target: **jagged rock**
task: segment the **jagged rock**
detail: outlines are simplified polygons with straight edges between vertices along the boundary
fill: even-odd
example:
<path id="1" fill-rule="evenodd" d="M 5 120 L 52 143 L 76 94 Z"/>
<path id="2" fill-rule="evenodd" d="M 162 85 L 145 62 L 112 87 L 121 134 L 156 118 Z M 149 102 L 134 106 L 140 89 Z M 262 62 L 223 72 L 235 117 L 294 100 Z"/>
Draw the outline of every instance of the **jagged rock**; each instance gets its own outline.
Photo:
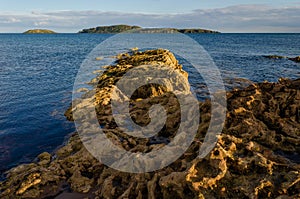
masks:
<path id="1" fill-rule="evenodd" d="M 0 183 L 0 198 L 50 198 L 56 196 L 63 198 L 63 196 L 101 198 L 300 198 L 300 192 L 300 89 L 300 79 L 296 80 L 281 79 L 276 83 L 266 83 L 252 84 L 242 89 L 236 89 L 227 93 L 227 114 L 225 126 L 216 146 L 204 159 L 198 159 L 197 157 L 211 118 L 211 101 L 199 102 L 201 121 L 196 138 L 190 147 L 177 161 L 165 168 L 155 172 L 140 174 L 133 174 L 120 172 L 101 164 L 84 148 L 78 135 L 74 134 L 66 145 L 58 150 L 52 160 L 50 154 L 44 153 L 39 156 L 40 163 L 33 163 L 19 166 L 10 170 L 5 181 Z M 132 117 L 138 124 L 147 124 L 149 120 L 148 109 L 154 104 L 159 103 L 164 106 L 168 114 L 168 119 L 165 128 L 154 138 L 144 139 L 131 137 L 119 131 L 111 115 L 110 92 L 117 80 L 130 69 L 143 64 L 168 64 L 187 78 L 187 74 L 182 69 L 173 55 L 164 49 L 120 55 L 115 66 L 109 66 L 102 76 L 95 81 L 96 94 L 94 103 L 97 111 L 99 122 L 104 129 L 107 136 L 116 145 L 132 152 L 148 152 L 165 146 L 174 135 L 180 121 L 179 106 L 175 96 L 169 92 L 172 88 L 166 88 L 155 85 L 139 88 L 131 100 L 131 109 Z M 71 107 L 66 115 L 71 119 L 74 108 Z M 88 106 L 87 100 L 76 106 Z M 140 98 L 139 95 L 150 96 L 152 98 Z M 90 96 L 88 91 L 85 95 Z"/>
<path id="2" fill-rule="evenodd" d="M 298 62 L 299 64 L 300 60 L 300 56 L 293 58 L 288 58 L 291 60 L 295 62 Z"/>
<path id="3" fill-rule="evenodd" d="M 267 56 L 262 56 L 269 59 L 286 59 L 287 57 L 286 56 L 272 55 L 265 55 Z"/>
<path id="4" fill-rule="evenodd" d="M 51 154 L 50 154 L 46 152 L 43 153 L 38 156 L 39 162 L 39 164 L 44 165 L 46 165 L 50 163 L 51 162 L 51 158 L 52 158 Z"/>
<path id="5" fill-rule="evenodd" d="M 80 169 L 76 169 L 78 170 L 75 170 L 72 176 L 70 177 L 69 182 L 73 191 L 81 193 L 88 193 L 92 187 L 93 181 L 93 180 L 83 176 L 82 175 L 80 171 Z"/>
<path id="6" fill-rule="evenodd" d="M 294 57 L 295 58 L 285 56 L 273 55 L 269 55 L 265 56 L 262 56 L 269 59 L 286 59 L 299 63 L 300 61 L 300 56 Z"/>

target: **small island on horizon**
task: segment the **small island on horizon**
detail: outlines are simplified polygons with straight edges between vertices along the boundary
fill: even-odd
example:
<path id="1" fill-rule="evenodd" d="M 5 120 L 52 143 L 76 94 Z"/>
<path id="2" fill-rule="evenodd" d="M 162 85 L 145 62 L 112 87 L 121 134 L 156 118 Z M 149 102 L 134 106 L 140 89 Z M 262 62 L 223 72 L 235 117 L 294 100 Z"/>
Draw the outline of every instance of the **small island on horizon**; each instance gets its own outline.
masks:
<path id="1" fill-rule="evenodd" d="M 45 29 L 30 29 L 32 30 L 28 30 L 23 33 L 24 34 L 55 34 L 57 33 L 51 30 Z"/>

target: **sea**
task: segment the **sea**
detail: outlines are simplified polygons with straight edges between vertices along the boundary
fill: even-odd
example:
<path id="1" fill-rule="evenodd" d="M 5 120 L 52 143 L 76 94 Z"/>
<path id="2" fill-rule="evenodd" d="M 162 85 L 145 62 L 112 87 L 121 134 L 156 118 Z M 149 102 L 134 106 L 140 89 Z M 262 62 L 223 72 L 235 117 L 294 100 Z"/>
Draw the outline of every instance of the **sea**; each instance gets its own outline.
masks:
<path id="1" fill-rule="evenodd" d="M 38 154 L 45 151 L 52 153 L 65 142 L 70 134 L 76 131 L 74 124 L 66 120 L 63 113 L 71 105 L 74 80 L 80 67 L 88 55 L 95 47 L 113 36 L 109 34 L 60 34 L 38 35 L 12 34 L 0 34 L 0 174 L 17 165 L 35 161 Z M 210 56 L 219 70 L 228 90 L 248 82 L 261 82 L 265 81 L 276 82 L 280 77 L 295 79 L 300 77 L 300 64 L 286 59 L 269 59 L 263 56 L 268 55 L 279 55 L 291 57 L 300 56 L 300 34 L 190 34 L 186 36 L 195 40 Z M 178 56 L 179 62 L 183 64 L 183 68 L 190 73 L 190 80 L 195 90 L 202 90 L 201 78 L 194 74 L 186 60 Z M 189 47 L 185 45 L 184 50 L 188 52 Z M 146 33 L 143 39 L 148 39 Z M 162 39 L 157 34 L 157 40 Z"/>

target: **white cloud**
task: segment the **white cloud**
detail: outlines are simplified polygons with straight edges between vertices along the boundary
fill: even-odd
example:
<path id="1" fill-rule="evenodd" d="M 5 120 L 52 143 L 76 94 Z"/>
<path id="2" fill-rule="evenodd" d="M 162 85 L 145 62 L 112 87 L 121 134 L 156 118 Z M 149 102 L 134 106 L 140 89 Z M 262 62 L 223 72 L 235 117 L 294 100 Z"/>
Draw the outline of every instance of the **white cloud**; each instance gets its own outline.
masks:
<path id="1" fill-rule="evenodd" d="M 89 11 L 70 11 L 66 10 L 62 11 L 44 12 L 40 12 L 34 11 L 30 13 L 14 14 L 10 13 L 0 14 L 0 31 L 21 32 L 34 26 L 42 28 L 48 28 L 60 32 L 76 32 L 82 29 L 101 25 L 120 24 L 126 24 L 139 25 L 145 27 L 164 27 L 187 28 L 205 28 L 217 30 L 224 32 L 300 32 L 300 6 L 296 5 L 289 7 L 273 7 L 266 5 L 239 5 L 224 8 L 212 9 L 199 9 L 189 13 L 177 14 L 155 14 L 133 13 L 111 12 L 105 12 L 93 10 Z"/>
<path id="2" fill-rule="evenodd" d="M 40 21 L 38 22 L 34 22 L 34 25 L 37 26 L 42 26 L 47 25 L 50 23 L 45 21 Z"/>
<path id="3" fill-rule="evenodd" d="M 21 20 L 17 18 L 11 17 L 7 17 L 9 18 L 3 18 L 1 22 L 0 20 L 0 23 L 7 24 L 16 23 L 21 22 Z"/>

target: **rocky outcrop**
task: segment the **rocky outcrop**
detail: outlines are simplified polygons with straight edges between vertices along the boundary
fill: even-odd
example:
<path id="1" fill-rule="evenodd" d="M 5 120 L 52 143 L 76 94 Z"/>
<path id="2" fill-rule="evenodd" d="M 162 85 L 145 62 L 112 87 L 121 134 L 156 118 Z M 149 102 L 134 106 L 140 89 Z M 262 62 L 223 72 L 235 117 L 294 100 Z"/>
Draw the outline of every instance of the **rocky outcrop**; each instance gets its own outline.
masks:
<path id="1" fill-rule="evenodd" d="M 269 59 L 286 59 L 299 63 L 300 61 L 300 56 L 294 57 L 295 58 L 291 57 L 284 56 L 274 55 L 269 55 L 265 56 L 262 56 Z"/>
<path id="2" fill-rule="evenodd" d="M 270 59 L 286 59 L 287 57 L 286 56 L 274 55 L 266 55 L 262 57 L 264 57 Z"/>
<path id="3" fill-rule="evenodd" d="M 289 58 L 289 59 L 295 62 L 298 62 L 299 64 L 300 60 L 300 56 L 292 58 Z"/>
<path id="4" fill-rule="evenodd" d="M 211 118 L 211 101 L 199 102 L 201 123 L 195 140 L 189 148 L 179 159 L 169 166 L 155 172 L 140 174 L 123 173 L 110 168 L 100 163 L 87 151 L 76 133 L 71 137 L 64 147 L 60 148 L 52 155 L 44 153 L 39 156 L 37 162 L 25 165 L 21 165 L 9 171 L 6 180 L 0 184 L 0 198 L 62 198 L 66 197 L 77 198 L 206 198 L 300 198 L 300 192 L 300 79 L 296 80 L 281 79 L 276 83 L 265 83 L 253 84 L 244 89 L 236 89 L 227 93 L 227 114 L 225 126 L 216 146 L 204 159 L 198 159 L 197 157 Z M 151 85 L 139 88 L 131 98 L 131 116 L 138 124 L 143 125 L 149 123 L 148 109 L 154 104 L 161 104 L 167 110 L 168 118 L 164 127 L 156 137 L 146 139 L 136 138 L 126 135 L 118 130 L 112 116 L 112 111 L 110 105 L 110 91 L 119 79 L 130 69 L 146 64 L 158 66 L 167 65 L 181 73 L 187 80 L 187 73 L 183 71 L 172 53 L 166 50 L 149 50 L 151 51 L 127 53 L 119 55 L 115 65 L 107 67 L 106 72 L 92 82 L 96 90 L 94 101 L 99 122 L 104 129 L 107 136 L 116 145 L 129 151 L 142 152 L 148 152 L 165 146 L 176 133 L 180 119 L 180 106 L 170 87 L 162 87 L 158 85 Z M 72 119 L 72 107 L 66 113 L 67 118 Z"/>
<path id="5" fill-rule="evenodd" d="M 246 89 L 233 91 L 227 94 L 228 106 L 226 125 L 215 149 L 204 160 L 195 160 L 186 179 L 192 183 L 193 187 L 201 197 L 209 198 L 213 197 L 234 198 L 290 198 L 295 198 L 299 197 L 300 183 L 299 175 L 300 163 L 300 149 L 298 144 L 300 137 L 299 131 L 300 127 L 299 113 L 300 97 L 300 79 L 294 81 L 282 79 L 277 83 L 261 83 L 250 86 Z"/>
<path id="6" fill-rule="evenodd" d="M 29 30 L 23 33 L 26 34 L 53 34 L 57 33 L 51 30 L 43 29 L 32 29 L 34 30 Z"/>

